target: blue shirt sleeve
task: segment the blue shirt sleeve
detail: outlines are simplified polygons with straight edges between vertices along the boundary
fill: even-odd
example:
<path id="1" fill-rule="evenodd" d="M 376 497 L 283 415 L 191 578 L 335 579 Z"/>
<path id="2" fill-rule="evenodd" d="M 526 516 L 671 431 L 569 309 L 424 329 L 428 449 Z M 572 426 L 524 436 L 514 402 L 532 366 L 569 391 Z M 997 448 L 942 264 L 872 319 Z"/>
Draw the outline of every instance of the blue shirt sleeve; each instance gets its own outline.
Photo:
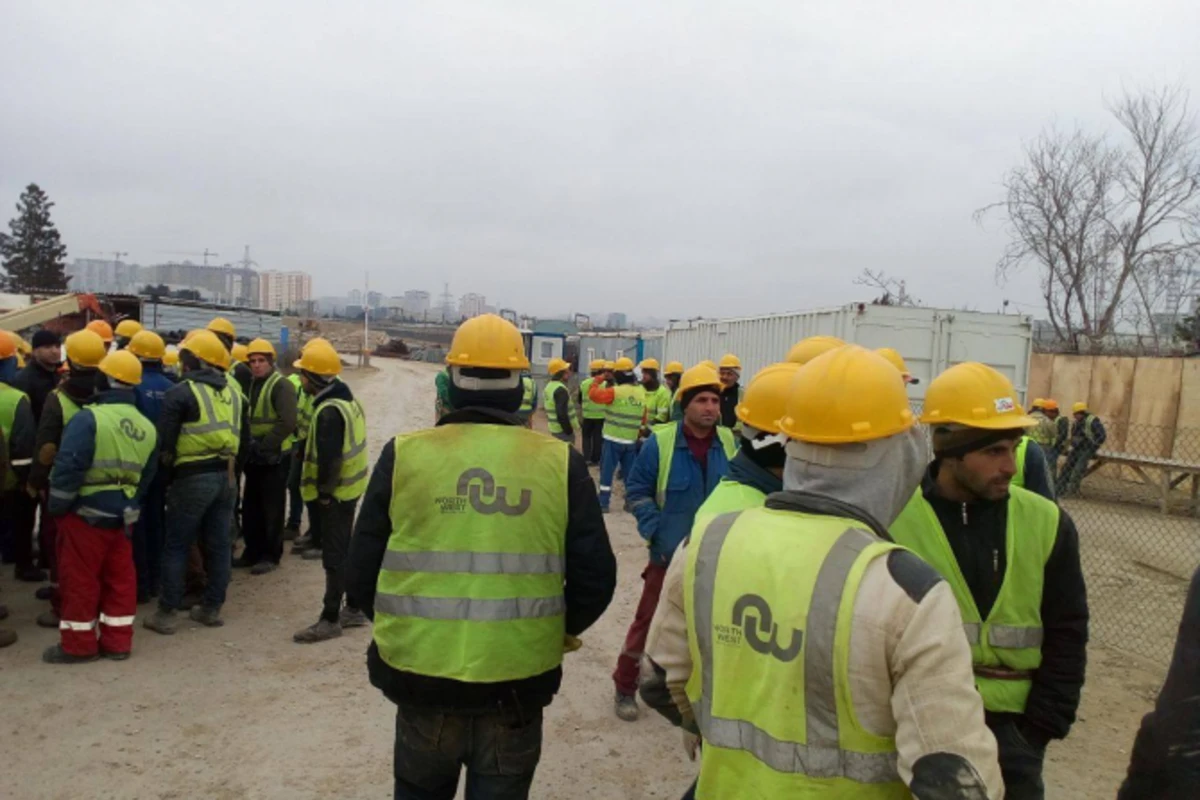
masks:
<path id="1" fill-rule="evenodd" d="M 659 469 L 658 439 L 652 436 L 646 439 L 630 473 L 625 482 L 626 496 L 636 520 L 639 533 L 647 541 L 651 540 L 657 531 L 661 512 L 656 503 L 657 478 Z"/>
<path id="2" fill-rule="evenodd" d="M 1024 461 L 1024 488 L 1052 501 L 1056 500 L 1053 483 L 1051 479 L 1046 459 L 1042 448 L 1035 442 L 1029 441 L 1026 447 Z"/>
<path id="3" fill-rule="evenodd" d="M 74 505 L 94 456 L 96 427 L 94 415 L 85 407 L 75 414 L 64 430 L 61 445 L 56 455 L 49 482 L 48 512 L 52 515 L 66 514 Z"/>

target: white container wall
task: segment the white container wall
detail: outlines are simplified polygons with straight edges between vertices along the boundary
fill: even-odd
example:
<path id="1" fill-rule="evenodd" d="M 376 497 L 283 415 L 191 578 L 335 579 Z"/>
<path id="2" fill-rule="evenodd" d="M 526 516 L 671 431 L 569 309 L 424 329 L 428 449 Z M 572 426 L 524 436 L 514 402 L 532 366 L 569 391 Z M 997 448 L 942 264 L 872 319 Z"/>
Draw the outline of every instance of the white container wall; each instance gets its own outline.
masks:
<path id="1" fill-rule="evenodd" d="M 687 368 L 705 359 L 719 360 L 726 353 L 735 353 L 743 363 L 743 384 L 761 368 L 783 359 L 793 343 L 812 335 L 831 335 L 868 348 L 893 347 L 902 354 L 912 374 L 921 381 L 909 387 L 910 398 L 920 400 L 930 379 L 948 367 L 966 361 L 979 361 L 991 365 L 1011 379 L 1023 399 L 1027 383 L 1033 332 L 1030 317 L 1022 316 L 923 308 L 851 304 L 841 308 L 722 320 L 672 321 L 665 334 L 664 360 L 681 360 Z"/>

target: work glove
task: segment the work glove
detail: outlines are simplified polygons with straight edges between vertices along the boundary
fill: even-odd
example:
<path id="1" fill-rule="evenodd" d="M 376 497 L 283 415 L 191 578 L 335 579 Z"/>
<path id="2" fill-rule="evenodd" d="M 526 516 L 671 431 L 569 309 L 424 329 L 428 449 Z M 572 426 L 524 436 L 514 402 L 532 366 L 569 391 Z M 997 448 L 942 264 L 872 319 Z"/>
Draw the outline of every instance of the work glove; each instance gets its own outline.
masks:
<path id="1" fill-rule="evenodd" d="M 582 646 L 582 641 L 580 638 L 573 636 L 564 634 L 563 647 L 563 653 L 569 653 L 579 650 Z"/>
<path id="2" fill-rule="evenodd" d="M 693 733 L 685 729 L 681 729 L 683 747 L 688 759 L 693 762 L 696 760 L 696 756 L 700 749 L 702 739 L 699 734 Z"/>

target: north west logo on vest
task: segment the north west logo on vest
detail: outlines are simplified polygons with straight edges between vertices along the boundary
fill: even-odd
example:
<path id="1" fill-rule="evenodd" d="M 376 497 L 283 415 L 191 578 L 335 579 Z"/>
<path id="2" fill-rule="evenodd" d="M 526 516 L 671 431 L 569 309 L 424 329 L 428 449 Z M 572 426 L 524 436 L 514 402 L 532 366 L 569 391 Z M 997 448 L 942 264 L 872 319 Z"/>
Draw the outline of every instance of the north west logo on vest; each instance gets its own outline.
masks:
<path id="1" fill-rule="evenodd" d="M 739 647 L 743 640 L 756 652 L 773 657 L 784 663 L 794 660 L 800 653 L 803 641 L 803 631 L 796 629 L 791 630 L 788 646 L 784 649 L 779 642 L 779 630 L 767 601 L 759 595 L 745 594 L 734 603 L 731 618 L 732 625 L 715 625 L 716 643 Z"/>
<path id="2" fill-rule="evenodd" d="M 138 442 L 144 441 L 146 437 L 146 433 L 130 419 L 124 418 L 119 421 L 119 427 L 126 436 Z"/>
<path id="3" fill-rule="evenodd" d="M 532 492 L 528 489 L 521 489 L 518 501 L 514 506 L 509 504 L 507 487 L 497 487 L 495 479 L 489 472 L 481 468 L 472 468 L 463 472 L 458 478 L 455 496 L 446 496 L 434 498 L 442 513 L 465 513 L 469 505 L 475 512 L 486 515 L 501 514 L 507 516 L 521 516 L 529 510 L 532 500 Z"/>

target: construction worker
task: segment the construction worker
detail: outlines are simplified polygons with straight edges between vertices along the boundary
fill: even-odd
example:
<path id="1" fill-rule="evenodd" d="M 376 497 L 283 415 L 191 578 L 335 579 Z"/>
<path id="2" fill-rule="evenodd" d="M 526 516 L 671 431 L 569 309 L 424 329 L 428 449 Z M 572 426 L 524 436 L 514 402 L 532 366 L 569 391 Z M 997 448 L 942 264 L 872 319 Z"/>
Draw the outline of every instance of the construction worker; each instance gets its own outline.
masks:
<path id="1" fill-rule="evenodd" d="M 112 326 L 106 321 L 99 318 L 88 323 L 85 328 L 94 332 L 101 337 L 105 344 L 106 348 L 110 348 L 114 340 L 114 332 Z"/>
<path id="2" fill-rule="evenodd" d="M 636 696 L 640 662 L 649 626 L 659 599 L 667 568 L 680 542 L 688 535 L 698 510 L 726 473 L 737 448 L 731 429 L 720 425 L 723 385 L 716 371 L 699 365 L 683 374 L 679 389 L 683 417 L 676 423 L 659 426 L 644 446 L 627 481 L 627 500 L 637 521 L 638 533 L 649 543 L 649 560 L 642 574 L 643 591 L 613 674 L 615 714 L 624 721 L 634 721 L 639 717 Z"/>
<path id="3" fill-rule="evenodd" d="M 1107 438 L 1106 428 L 1098 417 L 1090 412 L 1085 402 L 1076 402 L 1072 408 L 1074 422 L 1071 427 L 1069 451 L 1059 479 L 1059 494 L 1065 497 L 1077 494 L 1088 466 Z"/>
<path id="4" fill-rule="evenodd" d="M 29 399 L 35 426 L 39 426 L 45 403 L 59 382 L 59 371 L 62 360 L 61 339 L 56 333 L 42 329 L 33 334 L 33 343 L 29 350 L 29 358 L 16 377 L 14 386 L 26 394 Z M 30 547 L 32 547 L 34 518 L 39 504 L 43 505 L 43 511 L 38 528 L 39 556 L 40 563 L 25 571 L 28 580 L 33 580 L 41 572 L 40 580 L 46 580 L 45 570 L 51 568 L 53 558 L 54 520 L 44 512 L 44 492 L 31 491 L 18 499 L 19 507 L 15 513 L 21 521 L 17 528 L 30 530 Z M 48 586 L 38 591 L 46 593 L 51 591 Z M 18 351 L 24 342 L 18 336 Z M 30 484 L 31 490 L 38 488 Z"/>
<path id="5" fill-rule="evenodd" d="M 905 361 L 898 351 L 893 348 L 878 348 L 875 352 L 882 356 L 901 373 L 905 386 L 919 384 L 920 380 L 911 374 Z"/>
<path id="6" fill-rule="evenodd" d="M 669 361 L 664 369 L 663 374 L 664 383 L 673 398 L 678 389 L 679 385 L 684 369 L 683 364 L 678 361 Z"/>
<path id="7" fill-rule="evenodd" d="M 374 618 L 374 638 L 367 656 L 370 681 L 397 705 L 394 796 L 401 800 L 454 798 L 463 764 L 467 770 L 465 797 L 469 799 L 527 797 L 541 751 L 543 710 L 560 688 L 563 652 L 605 612 L 615 589 L 616 565 L 584 457 L 561 441 L 525 430 L 516 412 L 523 398 L 519 371 L 529 366 L 519 330 L 509 322 L 491 314 L 469 319 L 457 329 L 448 354 L 454 410 L 434 428 L 395 437 L 385 445 L 374 469 L 352 541 L 347 581 L 348 599 Z"/>
<path id="8" fill-rule="evenodd" d="M 133 553 L 137 574 L 137 596 L 139 605 L 158 596 L 161 579 L 162 552 L 165 535 L 165 498 L 166 484 L 161 470 L 157 470 L 142 500 L 140 516 L 133 530 Z M 168 391 L 176 384 L 164 373 L 162 359 L 165 354 L 165 345 L 158 333 L 143 329 L 133 334 L 125 349 L 139 360 L 141 367 L 141 381 L 134 390 L 136 409 L 157 428 Z"/>
<path id="9" fill-rule="evenodd" d="M 547 424 L 550 434 L 556 438 L 574 446 L 576 432 L 580 429 L 578 410 L 572 401 L 566 383 L 570 377 L 570 365 L 561 358 L 550 359 L 548 366 L 550 378 L 543 391 L 543 404 L 546 410 Z"/>
<path id="10" fill-rule="evenodd" d="M 114 333 L 114 341 L 115 349 L 125 349 L 129 344 L 134 336 L 144 328 L 137 320 L 126 318 L 117 323 Z"/>
<path id="11" fill-rule="evenodd" d="M 317 529 L 312 539 L 319 543 L 326 584 L 322 613 L 317 622 L 297 632 L 293 638 L 297 643 L 313 643 L 339 637 L 344 628 L 366 626 L 369 620 L 353 603 L 343 607 L 345 564 L 358 501 L 366 490 L 369 472 L 365 414 L 346 383 L 340 381 L 341 361 L 333 347 L 326 342 L 307 346 L 293 366 L 300 371 L 302 387 L 313 399 L 313 415 L 307 440 L 301 482 L 302 497 L 310 505 L 310 527 Z"/>
<path id="12" fill-rule="evenodd" d="M 171 345 L 166 348 L 162 361 L 164 369 L 164 373 L 174 381 L 180 377 L 179 358 L 178 346 Z"/>
<path id="13" fill-rule="evenodd" d="M 51 600 L 51 609 L 38 615 L 37 625 L 58 630 L 60 623 L 61 593 L 58 588 L 57 533 L 56 518 L 49 514 L 47 506 L 50 474 L 61 443 L 64 429 L 79 410 L 95 396 L 97 370 L 106 353 L 105 345 L 98 335 L 88 330 L 80 330 L 68 336 L 65 345 L 66 364 L 68 369 L 66 377 L 46 398 L 38 424 L 34 451 L 35 457 L 29 472 L 28 486 L 43 499 L 41 525 L 42 538 L 40 543 L 46 558 L 52 584 L 48 591 L 38 590 L 38 598 Z"/>
<path id="14" fill-rule="evenodd" d="M 0 445 L 6 446 L 7 459 L 0 458 L 0 510 L 9 535 L 4 561 L 15 564 L 15 575 L 18 580 L 29 582 L 43 582 L 47 574 L 35 566 L 33 559 L 33 533 L 38 501 L 27 492 L 27 480 L 32 462 L 36 436 L 36 423 L 29 397 L 17 387 L 17 350 L 14 340 L 4 332 L 0 338 Z"/>
<path id="15" fill-rule="evenodd" d="M 582 452 L 589 466 L 600 466 L 603 444 L 602 432 L 606 411 L 605 407 L 591 399 L 589 393 L 592 386 L 603 382 L 605 373 L 605 363 L 603 359 L 593 359 L 589 365 L 589 377 L 580 382 L 579 401 L 582 412 Z"/>
<path id="16" fill-rule="evenodd" d="M 285 541 L 294 541 L 298 539 L 304 505 L 300 487 L 305 446 L 312 415 L 312 397 L 304 391 L 299 373 L 295 372 L 287 377 L 296 394 L 296 424 L 291 451 L 288 455 L 289 468 L 288 481 L 288 512 L 283 537 Z M 292 552 L 296 552 L 295 543 Z"/>
<path id="17" fill-rule="evenodd" d="M 640 362 L 638 366 L 641 371 L 641 383 L 645 391 L 646 428 L 643 429 L 643 437 L 651 435 L 649 429 L 653 425 L 663 424 L 669 421 L 671 417 L 671 407 L 673 400 L 673 392 L 659 381 L 660 364 L 657 359 L 649 358 Z"/>
<path id="18" fill-rule="evenodd" d="M 1056 501 L 1054 468 L 1050 465 L 1043 442 L 1048 440 L 1052 443 L 1056 433 L 1054 422 L 1044 416 L 1045 399 L 1035 399 L 1031 405 L 1030 418 L 1035 421 L 1035 427 L 1019 439 L 1014 454 L 1016 466 L 1016 473 L 1012 480 L 1012 485 L 1034 492 L 1051 501 Z"/>
<path id="19" fill-rule="evenodd" d="M 131 542 L 132 529 L 156 469 L 158 452 L 156 428 L 137 410 L 133 389 L 142 381 L 142 367 L 136 355 L 116 349 L 101 360 L 95 400 L 79 410 L 66 425 L 50 478 L 49 513 L 57 517 L 60 588 L 62 596 L 60 642 L 47 648 L 41 657 L 45 663 L 66 664 L 91 661 L 101 656 L 124 661 L 130 656 L 137 597 L 137 582 Z"/>
<path id="20" fill-rule="evenodd" d="M 527 428 L 532 427 L 532 417 L 538 406 L 537 400 L 536 383 L 530 374 L 527 373 L 522 375 L 521 379 L 523 392 L 522 401 L 518 413 L 524 422 Z"/>
<path id="21" fill-rule="evenodd" d="M 994 740 L 985 725 L 951 588 L 914 555 L 889 542 L 885 527 L 898 515 L 920 479 L 925 446 L 894 368 L 874 352 L 852 345 L 813 359 L 798 371 L 780 428 L 789 438 L 782 493 L 771 495 L 763 506 L 699 521 L 672 561 L 646 647 L 641 692 L 644 700 L 683 728 L 684 749 L 693 757 L 702 739 L 703 751 L 696 797 L 751 797 L 940 798 L 994 800 L 1003 796 Z"/>
<path id="22" fill-rule="evenodd" d="M 1060 457 L 1067 453 L 1070 437 L 1070 423 L 1067 418 L 1063 417 L 1060 412 L 1059 405 L 1056 400 L 1047 398 L 1043 403 L 1043 409 L 1047 418 L 1054 423 L 1056 434 L 1053 444 L 1048 448 L 1046 453 L 1048 463 L 1054 473 L 1058 473 L 1058 464 Z"/>
<path id="23" fill-rule="evenodd" d="M 207 576 L 200 604 L 191 607 L 190 619 L 212 628 L 223 624 L 220 615 L 230 576 L 233 516 L 237 498 L 236 461 L 249 436 L 243 422 L 242 395 L 228 376 L 229 351 L 216 335 L 206 330 L 190 337 L 181 349 L 182 380 L 167 392 L 158 426 L 162 466 L 168 473 L 166 535 L 163 551 L 161 592 L 155 614 L 142 622 L 145 628 L 166 635 L 175 633 L 178 623 L 176 611 L 183 607 L 184 583 L 190 549 L 195 542 L 201 542 Z"/>
<path id="24" fill-rule="evenodd" d="M 919 489 L 890 529 L 894 540 L 917 553 L 944 577 L 956 597 L 975 666 L 975 682 L 983 701 L 988 725 L 995 735 L 1008 799 L 1043 798 L 1042 768 L 1047 742 L 1065 737 L 1075 719 L 1084 678 L 1089 613 L 1076 529 L 1068 514 L 1051 501 L 1010 484 L 1017 470 L 1014 450 L 1033 420 L 1023 413 L 1013 386 L 1000 372 L 980 363 L 967 362 L 951 367 L 932 381 L 925 396 L 921 420 L 930 426 L 934 458 Z"/>
<path id="25" fill-rule="evenodd" d="M 297 425 L 297 398 L 294 386 L 275 369 L 276 352 L 272 343 L 257 337 L 247 347 L 252 380 L 248 399 L 250 440 L 242 459 L 245 484 L 243 490 L 243 535 L 246 547 L 232 566 L 249 569 L 252 575 L 267 574 L 279 566 L 283 551 L 283 535 L 287 497 L 287 486 L 294 432 Z"/>
<path id="26" fill-rule="evenodd" d="M 216 317 L 207 324 L 206 329 L 216 335 L 230 355 L 228 370 L 236 382 L 244 401 L 248 396 L 252 376 L 246 361 L 246 354 L 242 347 L 236 348 L 243 360 L 239 360 L 234 357 L 236 343 L 236 328 L 228 319 L 221 317 Z"/>
<path id="27" fill-rule="evenodd" d="M 807 337 L 792 346 L 786 356 L 785 361 L 803 365 L 825 353 L 843 346 L 847 343 L 838 337 L 820 335 Z"/>
<path id="28" fill-rule="evenodd" d="M 606 416 L 602 432 L 603 443 L 599 493 L 599 503 L 603 513 L 608 513 L 614 476 L 619 469 L 623 479 L 628 480 L 637 452 L 638 435 L 645 424 L 645 389 L 636 383 L 632 360 L 627 357 L 623 357 L 613 362 L 613 386 L 593 385 L 589 391 L 589 397 L 595 403 L 605 407 Z"/>
<path id="29" fill-rule="evenodd" d="M 1057 438 L 1057 427 L 1054 420 L 1050 419 L 1046 414 L 1046 400 L 1042 398 L 1035 398 L 1030 405 L 1029 415 L 1038 423 L 1029 433 L 1030 438 L 1039 445 L 1048 458 Z"/>
<path id="30" fill-rule="evenodd" d="M 741 424 L 737 417 L 736 408 L 741 401 L 740 375 L 742 367 L 740 360 L 736 355 L 726 354 L 719 362 L 719 374 L 722 388 L 720 397 L 721 401 L 721 425 L 739 432 Z"/>

